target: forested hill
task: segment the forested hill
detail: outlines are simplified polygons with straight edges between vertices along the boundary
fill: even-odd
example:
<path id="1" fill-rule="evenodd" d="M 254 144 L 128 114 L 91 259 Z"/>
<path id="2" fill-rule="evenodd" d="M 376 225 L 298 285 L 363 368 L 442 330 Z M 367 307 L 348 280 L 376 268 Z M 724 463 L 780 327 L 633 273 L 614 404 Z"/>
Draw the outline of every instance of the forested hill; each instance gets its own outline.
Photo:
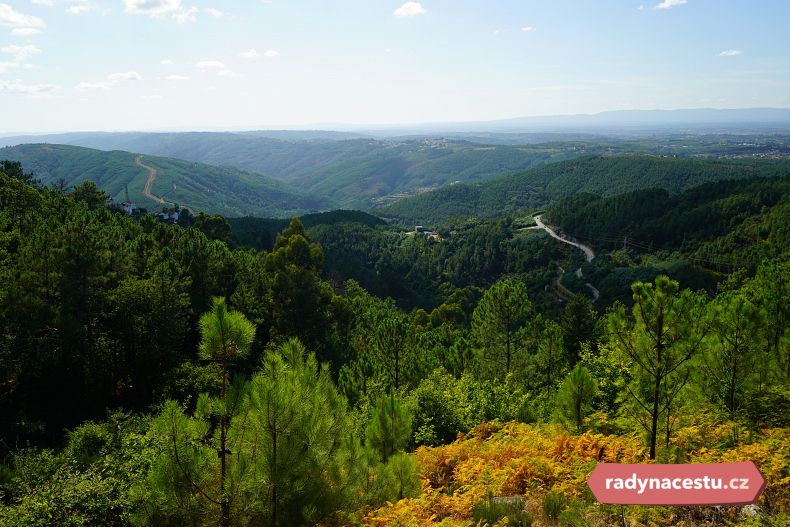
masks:
<path id="1" fill-rule="evenodd" d="M 402 200 L 376 211 L 381 215 L 409 222 L 432 223 L 454 217 L 493 216 L 520 210 L 541 208 L 558 199 L 583 192 L 605 196 L 643 189 L 656 188 L 675 193 L 709 182 L 754 177 L 790 176 L 790 161 L 726 161 L 627 155 L 622 156 L 588 156 L 552 164 L 477 184 L 456 184 Z"/>
<path id="2" fill-rule="evenodd" d="M 678 194 L 672 194 L 662 189 L 642 190 L 606 197 L 583 193 L 561 199 L 544 214 L 545 219 L 565 232 L 594 245 L 598 249 L 626 248 L 638 252 L 648 252 L 660 250 L 679 250 L 693 262 L 703 263 L 727 271 L 742 268 L 752 271 L 766 258 L 774 258 L 790 248 L 790 176 L 771 179 L 759 178 L 705 184 Z"/>
<path id="3" fill-rule="evenodd" d="M 122 151 L 103 151 L 67 145 L 30 144 L 0 149 L 0 160 L 20 161 L 45 186 L 73 187 L 89 179 L 117 200 L 123 201 L 127 187 L 129 195 L 136 204 L 154 210 L 165 205 L 143 193 L 150 174 L 149 167 L 157 171 L 149 193 L 163 198 L 166 203 L 190 207 L 194 210 L 221 214 L 232 217 L 250 215 L 272 217 L 282 217 L 332 208 L 329 200 L 304 194 L 275 179 L 234 169 L 160 157 L 144 156 Z"/>
<path id="4" fill-rule="evenodd" d="M 109 133 L 60 135 L 44 142 L 55 142 L 105 150 L 120 150 L 180 159 L 268 175 L 307 192 L 332 198 L 343 208 L 364 208 L 380 198 L 386 198 L 394 194 L 443 185 L 456 181 L 478 181 L 580 155 L 579 148 L 565 145 L 499 146 L 480 145 L 464 141 L 429 138 L 395 139 L 380 140 L 369 138 L 338 140 L 324 138 L 332 136 L 284 134 L 273 136 L 262 133 Z M 26 138 L 20 137 L 10 141 L 24 142 Z"/>
<path id="5" fill-rule="evenodd" d="M 106 204 L 106 196 L 88 183 L 69 193 L 33 185 L 23 166 L 0 164 L 0 500 L 0 527 L 218 525 L 333 526 L 434 525 L 534 525 L 591 525 L 784 526 L 790 510 L 790 360 L 789 251 L 765 260 L 754 270 L 739 270 L 710 294 L 656 270 L 657 255 L 635 268 L 618 251 L 600 251 L 583 272 L 603 293 L 595 307 L 583 295 L 568 293 L 565 305 L 557 303 L 564 267 L 571 276 L 580 252 L 510 218 L 469 221 L 436 238 L 361 223 L 378 223 L 363 214 L 344 211 L 315 217 L 325 223 L 308 231 L 296 217 L 279 234 L 270 252 L 230 247 L 223 241 L 228 233 L 202 218 L 187 227 L 160 222 L 148 214 L 137 220 Z M 589 494 L 585 479 L 596 462 L 631 463 L 649 460 L 661 463 L 753 461 L 766 480 L 753 516 L 728 507 L 604 508 Z M 374 296 L 354 280 L 343 280 L 344 264 L 366 264 L 381 255 L 373 268 L 362 267 L 393 291 L 436 292 L 436 308 L 404 311 L 392 300 Z M 733 181 L 731 196 L 771 209 L 786 192 L 778 178 L 739 190 Z M 615 276 L 633 304 L 604 309 L 603 272 Z M 668 363 L 668 375 L 649 367 Z"/>
<path id="6" fill-rule="evenodd" d="M 277 234 L 288 226 L 290 219 L 259 218 L 253 217 L 241 217 L 239 218 L 229 218 L 228 222 L 232 229 L 232 240 L 235 244 L 262 250 L 272 250 Z M 355 224 L 371 228 L 387 224 L 382 219 L 362 211 L 348 210 L 334 210 L 327 212 L 303 215 L 300 219 L 306 228 L 321 226 L 331 227 L 341 224 Z"/>

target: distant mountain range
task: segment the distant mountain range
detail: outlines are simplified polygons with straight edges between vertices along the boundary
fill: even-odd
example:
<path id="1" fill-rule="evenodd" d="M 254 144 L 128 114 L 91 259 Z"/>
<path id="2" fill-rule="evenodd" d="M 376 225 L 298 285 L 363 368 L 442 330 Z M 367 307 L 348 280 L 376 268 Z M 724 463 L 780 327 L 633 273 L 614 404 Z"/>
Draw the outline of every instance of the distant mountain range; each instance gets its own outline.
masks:
<path id="1" fill-rule="evenodd" d="M 447 137 L 467 134 L 471 136 L 504 133 L 555 133 L 592 135 L 638 135 L 644 133 L 688 131 L 698 133 L 727 133 L 737 131 L 777 131 L 790 132 L 790 108 L 752 108 L 734 109 L 692 108 L 688 109 L 617 110 L 588 114 L 579 114 L 519 117 L 496 120 L 377 125 L 352 125 L 339 123 L 316 125 L 310 129 L 266 130 L 207 132 L 232 134 L 289 141 L 334 141 L 370 138 L 391 138 L 412 135 L 438 135 Z M 31 142 L 49 142 L 76 145 L 82 141 L 109 141 L 112 136 L 144 135 L 144 132 L 78 132 L 57 134 L 0 135 L 0 147 Z M 156 135 L 180 134 L 184 132 L 165 132 Z"/>
<path id="2" fill-rule="evenodd" d="M 522 117 L 478 122 L 432 123 L 408 126 L 394 125 L 387 127 L 358 127 L 359 132 L 375 135 L 386 135 L 436 133 L 446 134 L 455 133 L 543 133 L 547 132 L 578 133 L 589 133 L 620 136 L 641 135 L 658 131 L 688 131 L 700 133 L 714 133 L 740 131 L 790 131 L 790 108 L 713 109 L 709 108 L 668 110 L 620 110 L 589 114 Z"/>

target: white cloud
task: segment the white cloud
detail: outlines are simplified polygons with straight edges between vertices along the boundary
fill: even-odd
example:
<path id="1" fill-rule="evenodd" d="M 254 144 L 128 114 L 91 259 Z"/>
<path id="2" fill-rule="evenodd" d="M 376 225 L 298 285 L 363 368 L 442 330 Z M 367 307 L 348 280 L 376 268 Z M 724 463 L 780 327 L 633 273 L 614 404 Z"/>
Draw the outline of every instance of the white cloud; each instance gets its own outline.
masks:
<path id="1" fill-rule="evenodd" d="M 225 64 L 219 61 L 211 60 L 201 61 L 196 63 L 195 67 L 199 70 L 204 71 L 220 69 L 227 69 Z"/>
<path id="2" fill-rule="evenodd" d="M 110 88 L 109 83 L 105 82 L 92 83 L 86 82 L 82 82 L 74 86 L 76 90 L 82 92 L 100 90 L 109 90 Z"/>
<path id="3" fill-rule="evenodd" d="M 30 57 L 33 55 L 39 54 L 43 51 L 34 45 L 16 46 L 18 45 L 10 45 L 0 49 L 4 53 L 13 55 L 13 61 L 19 63 L 23 63 Z"/>
<path id="4" fill-rule="evenodd" d="M 182 9 L 181 0 L 123 0 L 127 11 L 132 14 L 148 15 L 155 17 L 167 14 L 172 14 Z"/>
<path id="5" fill-rule="evenodd" d="M 522 33 L 523 32 L 530 32 L 534 31 L 534 27 L 530 26 L 525 26 L 521 28 Z"/>
<path id="6" fill-rule="evenodd" d="M 173 63 L 174 62 L 170 59 L 162 59 L 160 62 L 161 65 L 172 65 Z"/>
<path id="7" fill-rule="evenodd" d="M 202 72 L 215 72 L 219 76 L 228 77 L 232 77 L 236 74 L 231 70 L 222 62 L 214 60 L 208 60 L 196 63 L 195 67 Z"/>
<path id="8" fill-rule="evenodd" d="M 206 13 L 216 18 L 221 18 L 224 14 L 223 12 L 217 9 L 212 7 L 208 7 L 203 9 Z"/>
<path id="9" fill-rule="evenodd" d="M 96 9 L 96 6 L 89 4 L 85 2 L 79 2 L 73 4 L 66 8 L 66 13 L 73 14 L 77 15 Z"/>
<path id="10" fill-rule="evenodd" d="M 15 28 L 11 31 L 11 35 L 16 36 L 31 36 L 36 35 L 41 33 L 41 30 L 34 28 Z"/>
<path id="11" fill-rule="evenodd" d="M 55 5 L 54 4 L 53 0 L 31 0 L 31 3 L 38 5 L 51 6 Z"/>
<path id="12" fill-rule="evenodd" d="M 655 6 L 656 9 L 667 9 L 678 6 L 682 5 L 687 4 L 687 0 L 664 0 Z"/>
<path id="13" fill-rule="evenodd" d="M 172 15 L 174 20 L 179 24 L 194 23 L 197 19 L 195 15 L 199 11 L 197 7 L 191 7 L 182 9 L 176 12 Z"/>
<path id="14" fill-rule="evenodd" d="M 9 62 L 5 61 L 5 62 L 0 61 L 0 74 L 5 73 L 10 70 L 19 68 L 20 64 L 16 62 Z"/>
<path id="15" fill-rule="evenodd" d="M 5 73 L 11 70 L 15 70 L 21 68 L 27 70 L 36 69 L 37 67 L 31 64 L 28 64 L 17 61 L 0 61 L 0 73 Z"/>
<path id="16" fill-rule="evenodd" d="M 60 86 L 52 84 L 40 84 L 28 85 L 17 79 L 13 81 L 8 81 L 0 80 L 0 93 L 23 94 L 36 97 L 48 97 L 52 95 L 61 88 Z"/>
<path id="17" fill-rule="evenodd" d="M 186 7 L 182 6 L 181 0 L 123 0 L 127 12 L 132 14 L 141 15 L 146 15 L 155 18 L 170 15 L 178 24 L 196 22 L 196 13 L 199 11 L 197 7 Z"/>
<path id="18" fill-rule="evenodd" d="M 40 18 L 15 11 L 10 5 L 4 3 L 0 3 L 0 26 L 4 26 L 14 28 L 26 28 L 43 29 L 45 25 L 44 21 Z"/>
<path id="19" fill-rule="evenodd" d="M 98 5 L 92 4 L 90 0 L 70 0 L 70 6 L 66 8 L 66 12 L 68 13 L 77 15 L 94 10 L 98 8 Z"/>
<path id="20" fill-rule="evenodd" d="M 129 71 L 127 72 L 123 72 L 111 74 L 107 76 L 106 80 L 98 82 L 81 82 L 75 86 L 75 90 L 80 91 L 110 90 L 115 85 L 122 82 L 133 81 L 141 81 L 142 77 L 136 71 Z"/>
<path id="21" fill-rule="evenodd" d="M 126 81 L 139 81 L 143 79 L 137 72 L 133 71 L 127 71 L 129 72 L 124 72 L 112 74 L 107 77 L 107 80 L 112 83 L 116 83 Z"/>
<path id="22" fill-rule="evenodd" d="M 261 54 L 257 49 L 253 48 L 244 52 L 240 53 L 240 56 L 246 59 L 250 60 L 254 60 L 263 57 L 267 59 L 273 58 L 279 56 L 279 52 L 275 50 L 267 49 Z"/>
<path id="23" fill-rule="evenodd" d="M 419 2 L 410 1 L 405 3 L 393 12 L 393 15 L 399 18 L 404 18 L 413 17 L 419 15 L 427 13 Z"/>
<path id="24" fill-rule="evenodd" d="M 178 75 L 170 75 L 166 77 L 166 80 L 175 81 L 186 81 L 190 80 L 190 78 L 186 76 Z"/>
<path id="25" fill-rule="evenodd" d="M 719 56 L 725 57 L 729 57 L 741 55 L 743 51 L 736 49 L 731 49 L 729 50 L 725 50 L 719 53 Z"/>

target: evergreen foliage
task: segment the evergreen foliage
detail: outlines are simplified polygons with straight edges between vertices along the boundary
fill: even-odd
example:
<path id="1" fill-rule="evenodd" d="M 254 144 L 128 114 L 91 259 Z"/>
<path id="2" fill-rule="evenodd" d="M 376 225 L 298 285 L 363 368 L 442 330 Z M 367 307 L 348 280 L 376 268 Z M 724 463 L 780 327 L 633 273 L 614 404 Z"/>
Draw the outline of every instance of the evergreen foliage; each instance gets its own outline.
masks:
<path id="1" fill-rule="evenodd" d="M 707 183 L 754 177 L 788 177 L 790 168 L 786 162 L 754 161 L 718 161 L 668 157 L 624 155 L 595 155 L 550 164 L 523 172 L 490 179 L 481 183 L 452 185 L 404 199 L 381 209 L 382 215 L 413 223 L 433 223 L 453 218 L 482 217 L 536 210 L 562 198 L 589 195 L 610 196 L 650 189 L 662 189 L 650 192 L 658 196 L 678 193 Z M 647 214 L 660 210 L 660 202 L 645 201 Z M 634 208 L 632 214 L 642 210 Z"/>
<path id="2" fill-rule="evenodd" d="M 790 250 L 782 233 L 783 179 L 721 183 L 721 193 L 696 196 L 703 209 L 746 200 L 749 206 L 724 206 L 711 221 L 718 225 L 681 244 L 683 253 L 596 249 L 595 261 L 582 263 L 580 252 L 528 228 L 530 217 L 477 220 L 449 225 L 439 241 L 386 226 L 344 222 L 307 225 L 297 217 L 282 225 L 267 251 L 228 246 L 225 218 L 205 216 L 183 225 L 165 224 L 148 215 L 135 219 L 107 205 L 103 191 L 88 182 L 70 194 L 32 184 L 22 167 L 11 163 L 0 177 L 0 413 L 0 526 L 67 525 L 350 525 L 435 523 L 436 518 L 465 525 L 473 516 L 529 522 L 533 517 L 575 526 L 589 520 L 603 526 L 623 519 L 590 502 L 583 483 L 594 462 L 755 460 L 769 481 L 756 513 L 763 524 L 782 524 L 787 517 L 790 491 L 786 480 L 790 366 Z M 688 287 L 701 275 L 657 272 L 705 245 L 719 243 L 752 224 L 765 220 L 765 239 L 748 241 L 769 257 L 726 274 L 697 270 L 716 279 L 696 293 Z M 635 509 L 625 518 L 635 524 L 668 525 L 678 517 L 690 525 L 712 521 L 751 522 L 725 510 Z M 581 265 L 585 280 L 601 286 L 602 296 L 593 304 L 579 294 L 560 303 L 554 289 L 559 278 L 568 288 L 585 289 L 571 275 Z M 365 270 L 394 297 L 379 296 L 338 269 L 345 253 L 349 269 Z M 620 294 L 628 277 L 631 298 L 608 309 L 604 286 Z M 511 496 L 526 496 L 516 507 L 503 507 Z M 695 190 L 668 199 L 689 200 Z"/>
<path id="3" fill-rule="evenodd" d="M 597 383 L 588 370 L 583 365 L 577 365 L 567 376 L 560 387 L 557 398 L 557 407 L 563 419 L 574 426 L 577 431 L 581 431 L 583 427 L 583 422 L 591 407 L 590 403 L 597 391 Z"/>
<path id="4" fill-rule="evenodd" d="M 516 280 L 504 280 L 497 283 L 485 292 L 472 317 L 472 333 L 474 340 L 479 347 L 481 367 L 487 375 L 500 378 L 524 366 L 533 313 L 532 306 L 528 298 L 525 284 Z"/>

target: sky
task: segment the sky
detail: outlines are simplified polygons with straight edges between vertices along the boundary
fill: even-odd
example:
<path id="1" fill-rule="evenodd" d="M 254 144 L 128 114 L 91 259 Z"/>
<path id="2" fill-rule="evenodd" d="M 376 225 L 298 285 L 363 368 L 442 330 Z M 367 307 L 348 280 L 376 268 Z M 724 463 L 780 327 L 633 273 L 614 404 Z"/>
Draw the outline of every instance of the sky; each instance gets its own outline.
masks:
<path id="1" fill-rule="evenodd" d="M 626 109 L 790 107 L 790 3 L 786 0 L 427 0 L 418 2 L 359 0 L 0 0 L 0 134 L 90 130 L 198 130 L 284 128 L 319 128 L 491 120 L 527 116 L 588 113 Z"/>

